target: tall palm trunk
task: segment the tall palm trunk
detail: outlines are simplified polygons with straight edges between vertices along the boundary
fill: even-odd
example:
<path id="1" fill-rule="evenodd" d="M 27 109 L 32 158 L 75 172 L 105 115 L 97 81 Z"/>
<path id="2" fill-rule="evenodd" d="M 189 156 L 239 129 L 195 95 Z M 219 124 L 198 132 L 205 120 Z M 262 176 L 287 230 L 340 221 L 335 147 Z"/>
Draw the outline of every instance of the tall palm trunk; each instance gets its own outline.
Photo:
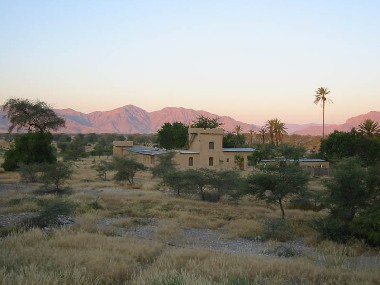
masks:
<path id="1" fill-rule="evenodd" d="M 324 99 L 322 105 L 323 103 L 323 132 L 322 139 L 324 139 L 325 129 L 325 101 Z"/>

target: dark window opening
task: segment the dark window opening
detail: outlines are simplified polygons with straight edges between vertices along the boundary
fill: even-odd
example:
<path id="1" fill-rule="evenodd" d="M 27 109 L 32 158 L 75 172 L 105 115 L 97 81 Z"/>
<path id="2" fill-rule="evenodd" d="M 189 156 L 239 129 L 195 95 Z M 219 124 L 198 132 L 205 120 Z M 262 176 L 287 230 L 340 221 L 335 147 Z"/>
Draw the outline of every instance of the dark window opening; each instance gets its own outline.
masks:
<path id="1" fill-rule="evenodd" d="M 213 157 L 209 157 L 209 166 L 213 166 Z"/>
<path id="2" fill-rule="evenodd" d="M 191 166 L 193 166 L 193 157 L 189 157 L 188 165 Z"/>
<path id="3" fill-rule="evenodd" d="M 209 142 L 209 149 L 214 149 L 214 142 Z"/>

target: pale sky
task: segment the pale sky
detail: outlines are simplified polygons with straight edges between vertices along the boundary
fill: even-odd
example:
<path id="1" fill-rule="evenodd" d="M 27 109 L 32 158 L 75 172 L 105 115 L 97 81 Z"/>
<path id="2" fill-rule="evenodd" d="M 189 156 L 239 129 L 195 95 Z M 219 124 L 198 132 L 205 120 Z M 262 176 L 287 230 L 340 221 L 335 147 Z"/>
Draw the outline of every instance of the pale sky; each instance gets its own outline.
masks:
<path id="1" fill-rule="evenodd" d="M 266 120 L 276 117 L 287 123 L 321 123 L 322 109 L 313 104 L 315 89 L 328 86 L 333 104 L 326 107 L 326 123 L 342 123 L 349 117 L 373 111 L 380 111 L 380 1 L 319 0 L 227 1 L 154 1 L 134 0 L 114 1 L 54 0 L 36 1 L 0 0 L 0 106 L 9 97 L 17 97 L 42 100 L 57 108 L 71 108 L 85 113 L 110 110 L 131 104 L 152 112 L 169 106 L 204 110 L 221 115 L 227 115 L 244 122 L 260 125 Z"/>

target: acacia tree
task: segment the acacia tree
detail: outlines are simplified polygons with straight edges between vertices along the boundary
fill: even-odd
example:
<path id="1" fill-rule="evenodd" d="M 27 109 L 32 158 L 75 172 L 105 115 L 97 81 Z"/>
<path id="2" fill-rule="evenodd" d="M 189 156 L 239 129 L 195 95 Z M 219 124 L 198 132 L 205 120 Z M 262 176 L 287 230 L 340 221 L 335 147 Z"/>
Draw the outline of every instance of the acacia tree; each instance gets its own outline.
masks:
<path id="1" fill-rule="evenodd" d="M 32 101 L 27 99 L 15 98 L 9 98 L 3 106 L 3 109 L 6 113 L 5 117 L 7 117 L 10 124 L 9 128 L 9 132 L 11 132 L 16 128 L 17 131 L 23 129 L 29 132 L 37 131 L 40 132 L 46 132 L 50 130 L 57 130 L 62 127 L 65 127 L 65 120 L 57 115 L 51 108 L 51 107 L 44 102 L 37 100 Z"/>
<path id="2" fill-rule="evenodd" d="M 141 170 L 145 170 L 145 166 L 141 163 L 140 163 L 133 159 L 122 157 L 114 157 L 113 165 L 113 169 L 117 172 L 116 173 L 114 177 L 115 180 L 121 182 L 126 180 L 128 181 L 130 185 L 132 185 L 134 181 L 134 177 L 137 172 Z"/>
<path id="3" fill-rule="evenodd" d="M 11 98 L 6 101 L 2 109 L 6 113 L 5 117 L 9 119 L 9 132 L 11 133 L 14 129 L 27 131 L 27 133 L 23 134 L 16 138 L 14 146 L 5 154 L 5 159 L 3 164 L 4 170 L 11 171 L 17 168 L 19 163 L 29 164 L 36 163 L 52 163 L 56 161 L 55 155 L 51 144 L 53 137 L 48 130 L 56 130 L 65 126 L 65 121 L 57 115 L 54 112 L 47 104 L 38 100 L 32 101 L 27 99 Z"/>
<path id="4" fill-rule="evenodd" d="M 201 115 L 196 120 L 192 122 L 191 127 L 196 128 L 217 128 L 223 124 L 219 122 L 219 117 L 213 118 L 209 118 L 205 116 Z"/>
<path id="5" fill-rule="evenodd" d="M 296 196 L 301 194 L 305 191 L 305 187 L 309 179 L 308 175 L 303 171 L 301 167 L 295 164 L 284 161 L 280 161 L 277 163 L 272 165 L 268 165 L 264 168 L 261 169 L 261 172 L 251 174 L 247 179 L 248 192 L 260 200 L 264 200 L 269 204 L 278 204 L 280 207 L 283 220 L 285 217 L 284 202 L 287 198 Z"/>
<path id="6" fill-rule="evenodd" d="M 333 101 L 326 96 L 331 92 L 325 87 L 321 87 L 316 90 L 316 91 L 314 103 L 315 104 L 321 103 L 323 111 L 323 130 L 322 139 L 324 139 L 324 135 L 325 133 L 324 129 L 325 121 L 325 106 L 326 102 L 329 103 Z"/>

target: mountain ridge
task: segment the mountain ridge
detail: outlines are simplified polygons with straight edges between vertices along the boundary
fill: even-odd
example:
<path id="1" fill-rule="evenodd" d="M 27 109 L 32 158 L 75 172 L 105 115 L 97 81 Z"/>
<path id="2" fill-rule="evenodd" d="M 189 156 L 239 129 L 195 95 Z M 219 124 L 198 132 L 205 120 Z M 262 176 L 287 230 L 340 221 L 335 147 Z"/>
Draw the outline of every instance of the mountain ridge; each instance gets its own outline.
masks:
<path id="1" fill-rule="evenodd" d="M 88 113 L 83 113 L 70 108 L 60 109 L 54 109 L 55 112 L 66 120 L 66 128 L 58 130 L 58 132 L 67 133 L 121 133 L 125 134 L 140 133 L 156 133 L 164 123 L 177 121 L 185 124 L 189 124 L 201 115 L 212 118 L 219 118 L 223 128 L 227 131 L 233 131 L 237 125 L 241 126 L 243 132 L 249 132 L 250 130 L 259 131 L 259 126 L 236 120 L 229 116 L 221 116 L 202 110 L 195 110 L 182 107 L 166 107 L 156 111 L 148 112 L 141 108 L 128 103 L 127 105 L 106 111 L 95 111 Z M 380 123 L 380 111 L 370 111 L 370 112 L 349 118 L 342 124 L 325 124 L 325 133 L 328 134 L 335 130 L 342 131 L 348 131 L 357 126 L 366 119 L 371 119 Z M 322 125 L 313 123 L 305 124 L 286 124 L 288 134 L 311 135 L 321 135 L 322 131 Z M 0 112 L 0 132 L 7 132 L 8 126 L 8 121 L 5 117 L 1 107 Z"/>

